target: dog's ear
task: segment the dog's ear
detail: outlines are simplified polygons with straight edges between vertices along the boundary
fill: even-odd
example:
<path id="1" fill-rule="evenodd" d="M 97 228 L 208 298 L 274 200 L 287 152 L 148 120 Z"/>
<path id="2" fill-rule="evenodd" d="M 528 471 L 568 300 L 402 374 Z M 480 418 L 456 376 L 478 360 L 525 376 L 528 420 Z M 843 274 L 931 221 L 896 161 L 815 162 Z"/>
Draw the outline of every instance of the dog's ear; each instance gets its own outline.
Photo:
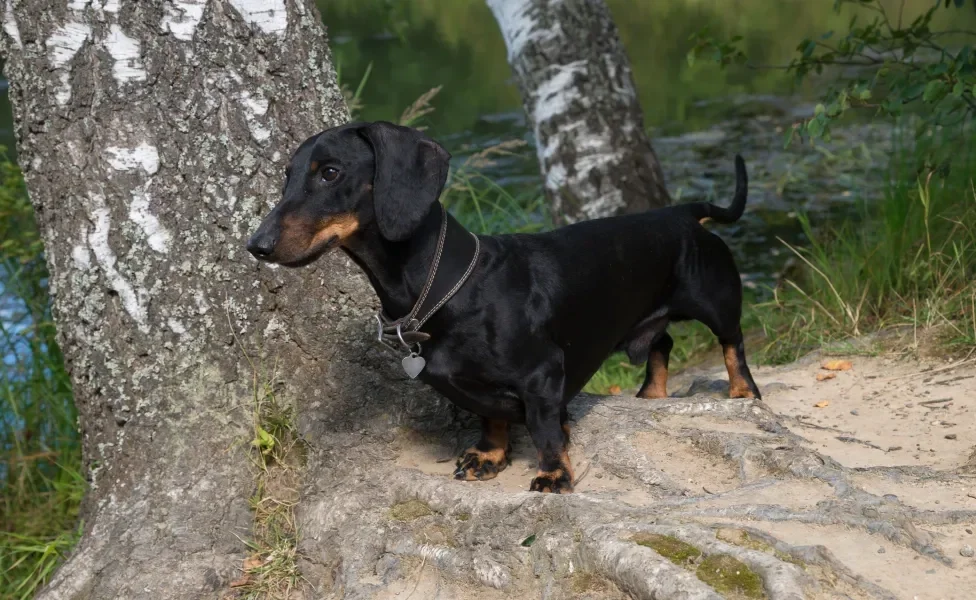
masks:
<path id="1" fill-rule="evenodd" d="M 404 241 L 414 232 L 439 196 L 446 182 L 449 169 L 450 154 L 436 142 L 415 129 L 380 121 L 364 126 L 360 131 L 372 147 L 375 158 L 375 169 L 373 185 L 374 207 L 377 223 L 384 238 L 393 241 Z"/>

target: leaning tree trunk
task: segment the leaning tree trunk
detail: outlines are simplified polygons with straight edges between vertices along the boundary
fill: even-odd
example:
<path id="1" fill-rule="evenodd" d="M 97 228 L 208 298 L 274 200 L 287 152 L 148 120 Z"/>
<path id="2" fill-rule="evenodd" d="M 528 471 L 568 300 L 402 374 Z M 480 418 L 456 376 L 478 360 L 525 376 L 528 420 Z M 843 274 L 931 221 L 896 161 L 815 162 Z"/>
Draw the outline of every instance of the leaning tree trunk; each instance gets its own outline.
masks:
<path id="1" fill-rule="evenodd" d="M 487 0 L 506 41 L 508 57 L 523 99 L 525 112 L 534 131 L 545 192 L 558 219 L 570 222 L 666 206 L 670 201 L 659 163 L 644 130 L 643 118 L 629 63 L 605 0 Z"/>
<path id="2" fill-rule="evenodd" d="M 366 353 L 362 326 L 375 296 L 347 260 L 337 256 L 302 274 L 259 266 L 244 250 L 245 239 L 276 200 L 289 154 L 307 135 L 347 120 L 347 110 L 337 87 L 321 20 L 312 0 L 115 0 L 5 1 L 3 39 L 21 163 L 44 241 L 59 338 L 73 385 L 90 485 L 83 507 L 85 535 L 42 598 L 189 598 L 225 587 L 239 572 L 253 518 L 248 504 L 256 485 L 247 449 L 254 434 L 255 401 L 270 382 L 284 398 L 312 397 L 323 406 L 322 424 L 363 404 L 363 389 L 380 390 L 384 381 L 363 363 Z"/>

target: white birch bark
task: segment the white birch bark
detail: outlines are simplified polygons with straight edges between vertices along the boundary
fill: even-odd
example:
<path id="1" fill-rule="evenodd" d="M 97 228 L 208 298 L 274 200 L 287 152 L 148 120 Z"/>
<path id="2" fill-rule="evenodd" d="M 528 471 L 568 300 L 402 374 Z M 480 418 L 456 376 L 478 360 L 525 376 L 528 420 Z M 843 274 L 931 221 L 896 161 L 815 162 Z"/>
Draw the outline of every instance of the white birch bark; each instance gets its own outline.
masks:
<path id="1" fill-rule="evenodd" d="M 641 211 L 670 203 L 659 163 L 644 130 L 643 118 L 627 57 L 609 11 L 603 0 L 487 0 L 506 41 L 509 61 L 522 95 L 526 115 L 534 131 L 545 192 L 558 219 L 567 222 Z"/>

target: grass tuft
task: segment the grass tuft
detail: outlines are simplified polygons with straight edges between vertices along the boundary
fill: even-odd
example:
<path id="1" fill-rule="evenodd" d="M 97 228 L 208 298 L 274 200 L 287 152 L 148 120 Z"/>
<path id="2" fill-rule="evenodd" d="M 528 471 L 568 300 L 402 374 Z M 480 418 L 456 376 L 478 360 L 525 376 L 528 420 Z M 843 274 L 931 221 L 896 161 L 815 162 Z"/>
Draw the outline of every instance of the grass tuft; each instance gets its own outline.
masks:
<path id="1" fill-rule="evenodd" d="M 78 512 L 85 486 L 81 471 L 81 452 L 70 383 L 56 339 L 47 284 L 48 277 L 40 239 L 21 173 L 0 147 L 0 598 L 29 599 L 49 578 L 81 536 Z"/>
<path id="2" fill-rule="evenodd" d="M 244 349 L 235 331 L 234 336 L 252 372 L 252 408 L 251 413 L 253 437 L 249 446 L 251 460 L 257 471 L 255 491 L 249 501 L 254 517 L 251 535 L 245 543 L 251 554 L 242 562 L 242 576 L 230 584 L 237 597 L 253 600 L 282 600 L 303 597 L 308 585 L 298 566 L 300 556 L 297 548 L 300 536 L 294 511 L 300 498 L 301 470 L 306 461 L 306 447 L 294 427 L 295 409 L 274 394 L 276 370 L 265 376 Z"/>
<path id="3" fill-rule="evenodd" d="M 895 349 L 919 355 L 931 348 L 941 354 L 971 352 L 976 345 L 976 190 L 971 173 L 976 172 L 976 138 L 962 156 L 960 167 L 947 174 L 917 170 L 923 149 L 901 153 L 894 158 L 890 181 L 883 197 L 875 201 L 863 200 L 859 222 L 840 223 L 824 232 L 813 232 L 807 219 L 801 221 L 810 243 L 803 249 L 784 244 L 801 263 L 797 273 L 775 289 L 772 300 L 755 307 L 768 341 L 763 353 L 767 362 L 786 363 L 817 347 L 851 339 L 881 330 L 900 327 L 912 333 Z"/>

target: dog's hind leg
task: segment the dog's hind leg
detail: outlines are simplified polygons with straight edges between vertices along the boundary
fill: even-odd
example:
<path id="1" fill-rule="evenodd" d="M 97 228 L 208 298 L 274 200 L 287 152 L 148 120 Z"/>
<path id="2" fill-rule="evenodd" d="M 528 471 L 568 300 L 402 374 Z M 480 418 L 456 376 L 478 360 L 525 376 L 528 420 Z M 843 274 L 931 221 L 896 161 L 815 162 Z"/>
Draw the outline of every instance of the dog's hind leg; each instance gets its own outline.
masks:
<path id="1" fill-rule="evenodd" d="M 469 481 L 494 479 L 497 474 L 508 466 L 511 447 L 509 439 L 509 422 L 501 420 L 482 418 L 482 438 L 473 446 L 467 449 L 457 461 L 454 475 L 456 479 Z"/>
<path id="2" fill-rule="evenodd" d="M 746 360 L 742 333 L 739 321 L 741 310 L 740 306 L 732 306 L 724 305 L 717 311 L 704 311 L 698 319 L 710 328 L 717 337 L 722 347 L 723 355 L 729 378 L 731 398 L 761 398 L 759 390 L 753 379 Z"/>
<path id="3" fill-rule="evenodd" d="M 728 338 L 719 340 L 723 349 L 723 354 L 730 382 L 730 398 L 754 398 L 761 399 L 761 395 L 748 367 L 745 354 L 743 338 L 741 329 L 737 328 L 734 334 Z"/>
<path id="4" fill-rule="evenodd" d="M 682 307 L 683 316 L 702 322 L 715 334 L 722 347 L 730 384 L 730 398 L 762 398 L 747 365 L 740 322 L 742 313 L 742 289 L 740 277 L 729 249 L 716 236 L 711 236 L 708 251 L 711 263 L 697 268 L 697 278 L 685 283 L 686 290 L 678 304 Z"/>
<path id="5" fill-rule="evenodd" d="M 638 397 L 649 399 L 659 399 L 668 397 L 666 388 L 668 373 L 669 356 L 673 346 L 673 340 L 667 332 L 663 332 L 653 343 L 650 349 L 646 369 L 646 376 L 643 384 L 637 394 Z"/>

